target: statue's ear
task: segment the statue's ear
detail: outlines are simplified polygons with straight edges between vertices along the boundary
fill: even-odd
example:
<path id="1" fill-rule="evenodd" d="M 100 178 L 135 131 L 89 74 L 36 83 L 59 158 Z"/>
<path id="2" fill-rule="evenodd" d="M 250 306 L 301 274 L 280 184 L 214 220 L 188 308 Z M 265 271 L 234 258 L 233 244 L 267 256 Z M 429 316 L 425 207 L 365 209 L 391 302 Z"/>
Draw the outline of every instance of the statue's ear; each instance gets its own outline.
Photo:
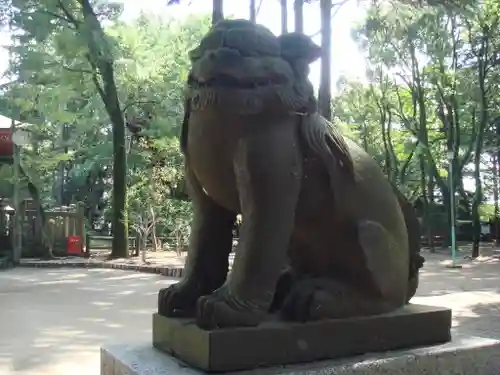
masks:
<path id="1" fill-rule="evenodd" d="M 318 59 L 321 55 L 321 47 L 314 43 L 310 37 L 301 33 L 294 32 L 282 34 L 278 38 L 280 45 L 282 57 L 288 61 L 294 61 L 300 59 L 311 63 Z"/>

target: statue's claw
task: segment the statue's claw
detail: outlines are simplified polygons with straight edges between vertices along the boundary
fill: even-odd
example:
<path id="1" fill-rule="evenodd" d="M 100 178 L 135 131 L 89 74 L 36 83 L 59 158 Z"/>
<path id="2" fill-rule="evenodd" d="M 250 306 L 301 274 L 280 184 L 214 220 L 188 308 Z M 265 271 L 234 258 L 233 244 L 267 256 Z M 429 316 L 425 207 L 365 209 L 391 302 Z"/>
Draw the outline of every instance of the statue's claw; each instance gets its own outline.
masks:
<path id="1" fill-rule="evenodd" d="M 198 299 L 197 319 L 197 323 L 199 327 L 207 330 L 230 327 L 252 326 L 256 326 L 262 322 L 266 317 L 265 313 L 258 311 L 250 311 L 233 307 L 235 304 L 231 302 L 232 298 L 222 288 L 211 295 L 203 296 Z"/>
<path id="2" fill-rule="evenodd" d="M 196 304 L 198 299 L 201 295 L 200 288 L 193 287 L 190 283 L 179 282 L 166 288 L 160 289 L 158 296 L 158 313 L 165 316 L 178 317 L 194 317 L 196 314 Z"/>

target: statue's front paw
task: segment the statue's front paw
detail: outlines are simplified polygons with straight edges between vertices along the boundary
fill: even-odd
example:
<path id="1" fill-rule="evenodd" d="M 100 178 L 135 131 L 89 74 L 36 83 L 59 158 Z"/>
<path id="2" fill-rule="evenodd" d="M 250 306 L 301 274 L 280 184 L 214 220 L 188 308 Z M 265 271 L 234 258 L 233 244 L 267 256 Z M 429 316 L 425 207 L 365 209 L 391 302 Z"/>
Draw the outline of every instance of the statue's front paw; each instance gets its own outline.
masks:
<path id="1" fill-rule="evenodd" d="M 178 317 L 193 317 L 196 313 L 196 303 L 201 294 L 199 288 L 193 286 L 188 283 L 183 283 L 182 281 L 166 288 L 160 289 L 158 296 L 158 313 L 165 316 Z"/>
<path id="2" fill-rule="evenodd" d="M 199 327 L 208 330 L 227 327 L 250 326 L 256 326 L 264 320 L 267 314 L 261 311 L 246 309 L 248 308 L 235 307 L 245 305 L 245 303 L 237 302 L 235 297 L 231 297 L 224 291 L 218 290 L 211 295 L 203 296 L 198 299 L 197 318 L 197 323 Z"/>

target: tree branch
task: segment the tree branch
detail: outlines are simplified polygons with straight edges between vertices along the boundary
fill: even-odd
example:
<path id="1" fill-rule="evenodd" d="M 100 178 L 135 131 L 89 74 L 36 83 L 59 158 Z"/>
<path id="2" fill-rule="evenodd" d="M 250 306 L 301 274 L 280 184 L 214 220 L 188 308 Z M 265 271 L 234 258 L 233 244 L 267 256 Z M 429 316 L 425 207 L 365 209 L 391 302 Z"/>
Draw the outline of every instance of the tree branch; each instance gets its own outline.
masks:
<path id="1" fill-rule="evenodd" d="M 99 94 L 104 101 L 105 97 L 105 93 L 98 78 L 99 72 L 98 74 L 99 71 L 97 67 L 93 61 L 89 53 L 86 53 L 85 55 L 88 61 L 91 66 L 92 70 L 91 75 L 92 73 L 92 80 L 95 85 L 97 90 Z"/>
<path id="2" fill-rule="evenodd" d="M 418 139 L 417 140 L 414 147 L 405 161 L 402 166 L 401 169 L 399 176 L 401 182 L 403 183 L 405 182 L 405 178 L 406 172 L 409 166 L 417 148 L 420 142 Z"/>
<path id="3" fill-rule="evenodd" d="M 88 69 L 74 68 L 68 66 L 62 65 L 60 66 L 65 70 L 72 72 L 79 73 L 91 74 L 92 75 L 96 73 L 97 75 L 97 73 L 93 71 Z"/>
<path id="4" fill-rule="evenodd" d="M 52 17 L 64 22 L 67 23 L 70 28 L 74 29 L 74 23 L 69 19 L 63 16 L 56 13 L 45 10 L 36 10 L 35 13 L 45 14 L 48 15 L 52 16 Z"/>
<path id="5" fill-rule="evenodd" d="M 339 2 L 332 4 L 332 5 L 331 9 L 336 8 L 332 15 L 331 14 L 331 19 L 333 19 L 337 14 L 342 7 L 342 6 L 346 4 L 349 0 L 343 0 Z M 321 33 L 321 29 L 316 32 L 308 36 L 311 38 L 313 38 L 317 36 Z"/>
<path id="6" fill-rule="evenodd" d="M 256 17 L 257 17 L 260 11 L 263 4 L 263 0 L 260 0 L 259 5 L 258 4 L 255 14 L 256 12 Z"/>
<path id="7" fill-rule="evenodd" d="M 5 83 L 0 84 L 0 90 L 1 90 L 8 87 L 9 86 L 13 84 L 21 82 L 21 79 L 19 78 L 16 79 Z"/>
<path id="8" fill-rule="evenodd" d="M 63 0 L 58 0 L 58 6 L 64 14 L 65 15 L 67 20 L 75 26 L 75 28 L 79 28 L 80 24 L 80 20 L 79 22 L 64 5 L 62 1 Z"/>
<path id="9" fill-rule="evenodd" d="M 472 127 L 472 133 L 471 137 L 474 141 L 469 143 L 465 153 L 464 152 L 463 158 L 459 163 L 459 170 L 463 170 L 468 162 L 470 161 L 475 144 L 475 140 L 478 135 L 477 133 L 476 122 L 476 106 L 474 106 L 472 110 Z"/>
<path id="10" fill-rule="evenodd" d="M 416 130 L 410 128 L 410 121 L 406 115 L 404 113 L 404 107 L 399 89 L 399 88 L 395 82 L 396 90 L 396 94 L 398 99 L 399 111 L 395 114 L 403 120 L 403 123 L 406 129 L 410 131 L 412 134 L 416 136 Z"/>
<path id="11" fill-rule="evenodd" d="M 159 102 L 154 100 L 148 101 L 143 101 L 139 100 L 137 101 L 133 101 L 126 104 L 122 110 L 122 112 L 124 112 L 129 108 L 134 105 L 143 104 L 159 104 Z"/>

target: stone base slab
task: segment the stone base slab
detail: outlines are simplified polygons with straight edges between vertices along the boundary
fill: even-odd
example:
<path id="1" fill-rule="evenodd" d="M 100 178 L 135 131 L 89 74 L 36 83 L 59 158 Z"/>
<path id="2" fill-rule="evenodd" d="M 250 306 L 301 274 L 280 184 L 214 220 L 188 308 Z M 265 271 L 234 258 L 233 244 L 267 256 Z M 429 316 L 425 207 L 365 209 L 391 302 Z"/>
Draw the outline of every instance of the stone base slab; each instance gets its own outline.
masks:
<path id="1" fill-rule="evenodd" d="M 279 321 L 267 322 L 255 327 L 224 329 L 208 331 L 200 329 L 193 320 L 169 318 L 157 314 L 153 315 L 153 346 L 180 359 L 190 366 L 209 372 L 223 372 L 253 369 L 259 367 L 294 364 L 346 357 L 368 353 L 402 349 L 443 343 L 451 340 L 452 313 L 448 308 L 411 304 L 390 313 L 373 316 L 302 323 L 294 323 Z"/>
<path id="2" fill-rule="evenodd" d="M 347 359 L 324 361 L 304 364 L 274 367 L 237 372 L 232 374 L 251 375 L 423 375 L 500 375 L 500 341 L 482 338 L 453 335 L 452 341 L 441 345 L 405 350 L 389 352 L 382 354 L 368 354 Z M 101 349 L 101 375 L 201 375 L 205 373 L 189 367 L 177 359 L 152 347 L 150 343 L 134 345 L 119 345 L 106 347 Z"/>

